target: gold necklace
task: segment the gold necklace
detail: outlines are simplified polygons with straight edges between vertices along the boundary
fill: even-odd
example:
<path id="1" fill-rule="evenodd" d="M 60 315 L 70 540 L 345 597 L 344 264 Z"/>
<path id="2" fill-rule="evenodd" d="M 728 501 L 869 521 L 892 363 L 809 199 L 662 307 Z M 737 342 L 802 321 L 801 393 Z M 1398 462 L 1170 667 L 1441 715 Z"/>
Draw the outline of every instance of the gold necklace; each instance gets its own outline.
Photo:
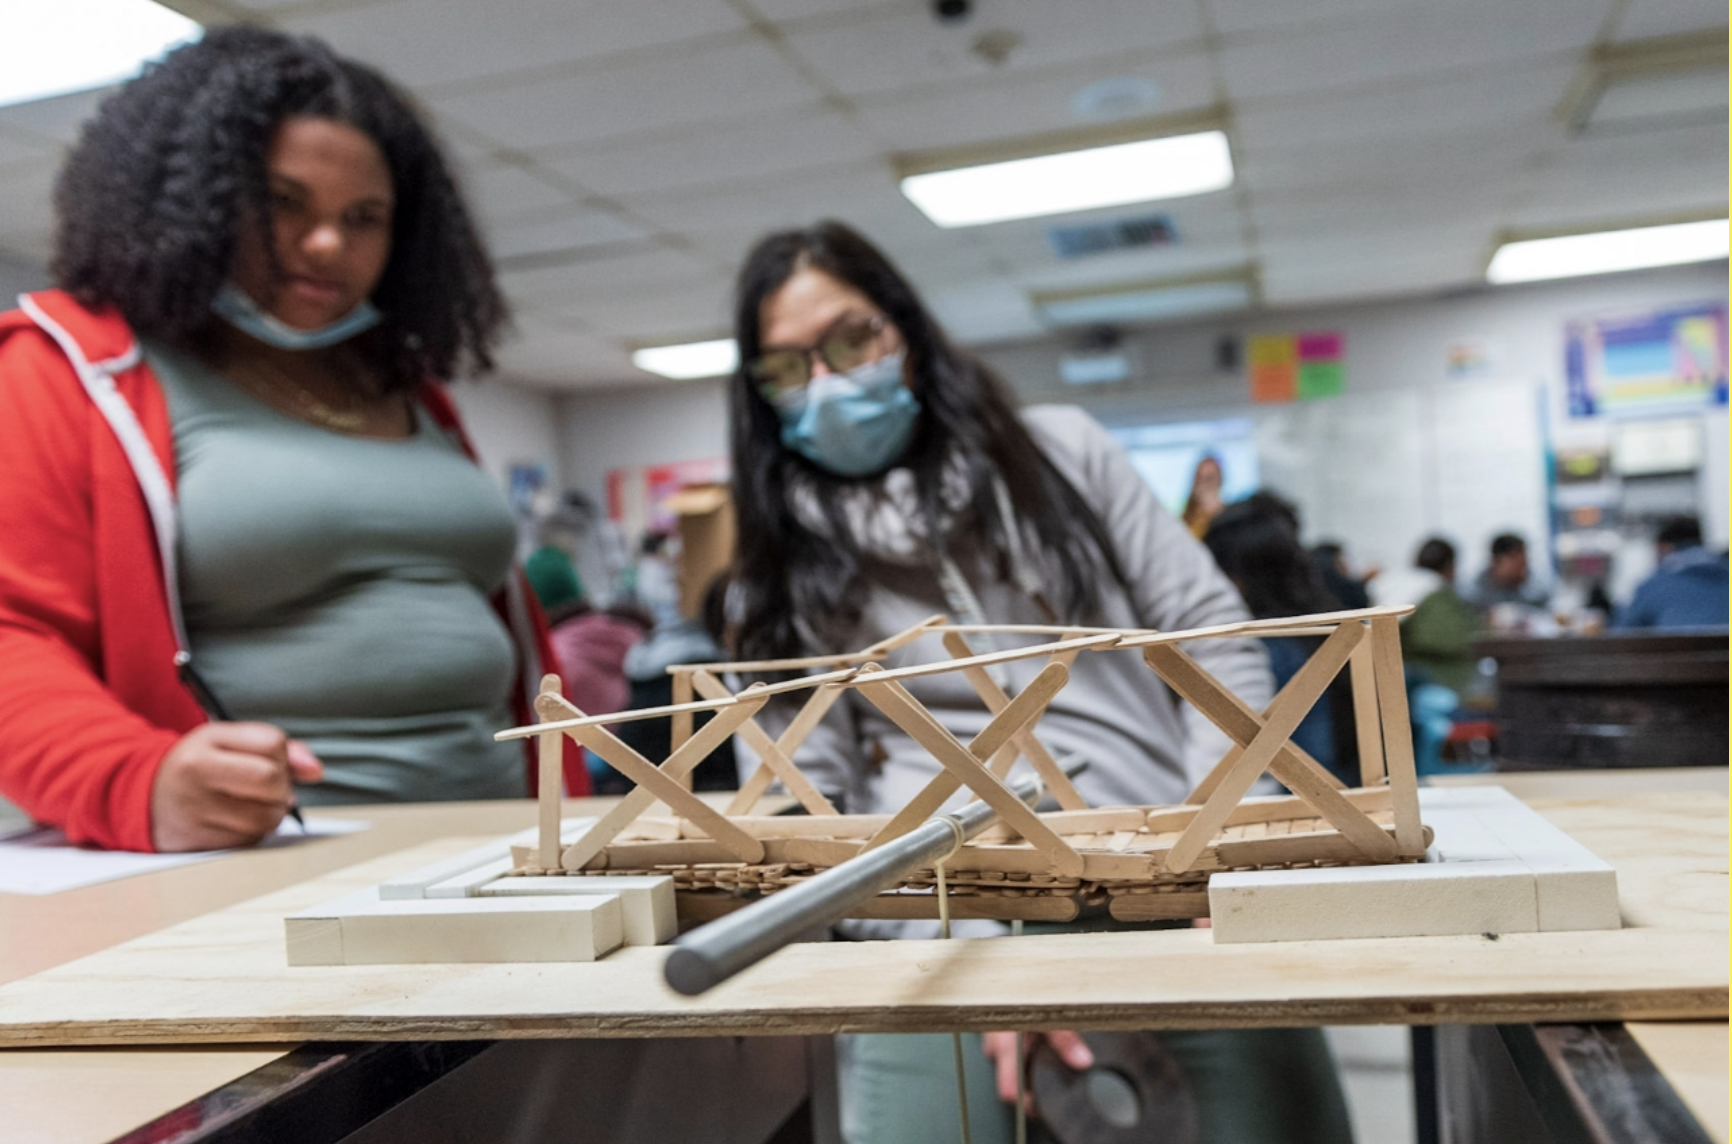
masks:
<path id="1" fill-rule="evenodd" d="M 346 408 L 339 408 L 316 397 L 292 376 L 262 359 L 255 359 L 253 364 L 279 384 L 262 383 L 246 371 L 232 371 L 227 375 L 258 398 L 280 410 L 285 399 L 295 407 L 290 412 L 303 419 L 336 431 L 351 434 L 357 433 L 366 427 L 370 418 L 370 402 L 364 397 L 354 396 Z"/>

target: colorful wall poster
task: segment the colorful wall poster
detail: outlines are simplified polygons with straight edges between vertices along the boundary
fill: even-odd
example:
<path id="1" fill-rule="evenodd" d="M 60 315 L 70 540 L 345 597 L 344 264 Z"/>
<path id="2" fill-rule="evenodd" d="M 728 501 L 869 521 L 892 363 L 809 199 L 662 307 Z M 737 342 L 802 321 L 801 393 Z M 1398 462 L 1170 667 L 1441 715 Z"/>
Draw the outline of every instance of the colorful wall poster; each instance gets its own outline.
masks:
<path id="1" fill-rule="evenodd" d="M 1338 395 L 1344 391 L 1344 335 L 1337 331 L 1276 335 L 1256 335 L 1251 338 L 1248 352 L 1250 395 L 1254 402 L 1267 403 L 1314 399 Z"/>
<path id="2" fill-rule="evenodd" d="M 1575 320 L 1566 324 L 1566 379 L 1569 413 L 1574 417 L 1633 415 L 1648 416 L 1727 403 L 1727 324 L 1724 304 L 1714 302 L 1659 310 L 1629 317 Z"/>

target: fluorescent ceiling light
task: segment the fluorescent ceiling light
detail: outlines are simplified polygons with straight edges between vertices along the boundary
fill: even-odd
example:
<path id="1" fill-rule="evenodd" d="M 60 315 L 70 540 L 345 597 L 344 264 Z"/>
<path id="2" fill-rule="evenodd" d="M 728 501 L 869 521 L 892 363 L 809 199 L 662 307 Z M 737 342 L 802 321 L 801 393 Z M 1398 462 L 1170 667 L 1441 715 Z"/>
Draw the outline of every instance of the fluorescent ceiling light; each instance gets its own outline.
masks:
<path id="1" fill-rule="evenodd" d="M 1215 130 L 907 176 L 900 181 L 903 194 L 934 223 L 946 228 L 976 225 L 1199 194 L 1224 189 L 1233 183 L 1232 159 L 1225 133 Z"/>
<path id="2" fill-rule="evenodd" d="M 631 354 L 632 364 L 641 370 L 674 380 L 684 380 L 713 377 L 728 374 L 735 370 L 739 361 L 736 343 L 730 338 L 640 349 Z"/>
<path id="3" fill-rule="evenodd" d="M 1032 300 L 1040 313 L 1048 322 L 1059 325 L 1082 325 L 1151 322 L 1248 308 L 1252 301 L 1251 285 L 1246 280 L 1218 280 L 1205 282 L 1136 288 L 1078 296 L 1042 298 L 1036 295 Z"/>
<path id="4" fill-rule="evenodd" d="M 0 107 L 118 83 L 136 76 L 146 63 L 201 35 L 203 29 L 194 21 L 151 0 L 0 0 Z"/>
<path id="5" fill-rule="evenodd" d="M 1726 258 L 1728 254 L 1728 219 L 1722 219 L 1510 242 L 1499 247 L 1486 272 L 1487 281 L 1498 284 L 1597 274 Z"/>

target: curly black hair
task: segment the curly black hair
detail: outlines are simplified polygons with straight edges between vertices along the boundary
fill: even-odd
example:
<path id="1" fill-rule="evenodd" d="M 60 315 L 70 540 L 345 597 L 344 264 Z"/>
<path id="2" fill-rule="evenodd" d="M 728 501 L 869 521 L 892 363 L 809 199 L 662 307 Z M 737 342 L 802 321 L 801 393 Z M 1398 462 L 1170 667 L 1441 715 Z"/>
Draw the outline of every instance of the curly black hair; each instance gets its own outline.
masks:
<path id="1" fill-rule="evenodd" d="M 248 27 L 218 27 L 152 66 L 103 103 L 69 156 L 54 190 L 59 223 L 53 269 L 60 285 L 88 305 L 117 307 L 139 335 L 198 350 L 212 332 L 211 301 L 230 273 L 242 219 L 270 217 L 265 156 L 279 123 L 291 116 L 326 118 L 352 125 L 378 144 L 390 171 L 396 195 L 391 255 L 372 297 L 385 319 L 354 342 L 392 390 L 492 367 L 492 350 L 509 315 L 489 258 L 438 147 L 403 95 L 376 71 L 338 56 L 320 40 Z"/>

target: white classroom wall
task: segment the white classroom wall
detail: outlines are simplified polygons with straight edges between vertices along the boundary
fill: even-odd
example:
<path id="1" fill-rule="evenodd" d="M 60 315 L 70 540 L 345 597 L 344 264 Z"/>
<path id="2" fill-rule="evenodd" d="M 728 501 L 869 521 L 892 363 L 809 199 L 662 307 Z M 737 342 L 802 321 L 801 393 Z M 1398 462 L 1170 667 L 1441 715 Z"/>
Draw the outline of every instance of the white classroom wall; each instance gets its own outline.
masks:
<path id="1" fill-rule="evenodd" d="M 555 394 L 514 385 L 502 379 L 492 378 L 477 382 L 457 382 L 448 388 L 486 470 L 506 488 L 513 465 L 542 465 L 551 486 L 556 489 L 565 485 L 561 464 L 558 424 L 559 399 Z"/>
<path id="2" fill-rule="evenodd" d="M 1508 528 L 1542 541 L 1548 531 L 1544 441 L 1566 419 L 1562 405 L 1565 320 L 1727 298 L 1726 263 L 1467 292 L 1459 295 L 1318 308 L 1148 328 L 1127 336 L 1136 374 L 1123 384 L 1066 386 L 1057 374 L 1064 343 L 1056 338 L 980 350 L 1026 403 L 1058 401 L 1082 404 L 1113 427 L 1243 416 L 1254 421 L 1263 483 L 1298 502 L 1308 539 L 1341 538 L 1361 564 L 1405 565 L 1422 537 L 1441 532 L 1458 542 L 1464 578 L 1480 569 L 1489 537 Z M 609 469 L 721 456 L 727 451 L 726 386 L 720 379 L 676 385 L 647 379 L 628 387 L 558 397 L 560 471 L 568 485 L 604 499 Z M 1341 398 L 1288 405 L 1251 404 L 1243 371 L 1221 372 L 1214 363 L 1220 337 L 1337 329 L 1345 332 L 1346 394 Z M 1720 409 L 1705 415 L 1704 528 L 1712 543 L 1726 544 L 1726 413 Z M 1479 380 L 1450 380 L 1445 367 L 1448 346 L 1470 339 L 1490 349 L 1494 368 Z"/>
<path id="3" fill-rule="evenodd" d="M 722 457 L 728 453 L 727 393 L 725 380 L 713 379 L 684 383 L 670 383 L 648 378 L 629 387 L 593 394 L 566 395 L 561 401 L 559 424 L 562 471 L 569 487 L 588 493 L 606 505 L 606 476 L 610 470 Z"/>

